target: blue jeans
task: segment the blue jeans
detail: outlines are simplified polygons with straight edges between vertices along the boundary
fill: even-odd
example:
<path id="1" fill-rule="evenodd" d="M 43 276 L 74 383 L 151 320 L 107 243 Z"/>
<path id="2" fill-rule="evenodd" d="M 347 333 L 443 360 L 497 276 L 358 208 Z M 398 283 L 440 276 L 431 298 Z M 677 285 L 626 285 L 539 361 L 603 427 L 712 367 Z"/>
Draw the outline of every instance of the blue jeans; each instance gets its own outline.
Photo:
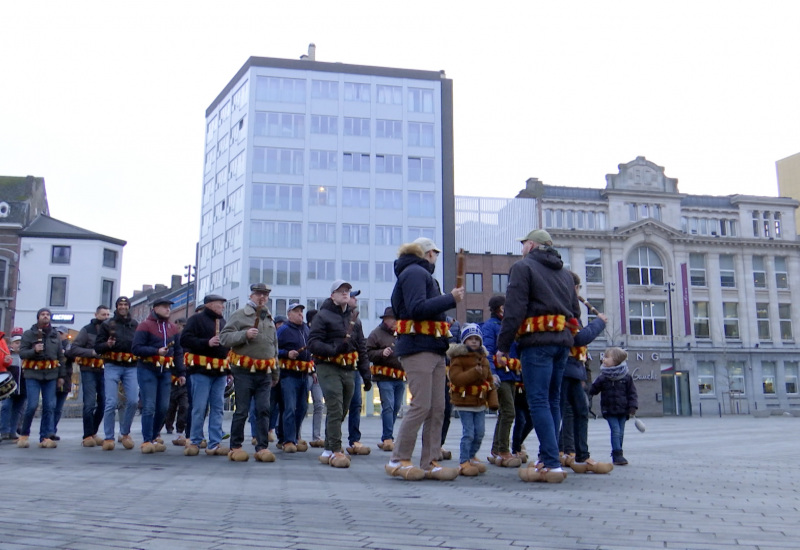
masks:
<path id="1" fill-rule="evenodd" d="M 363 381 L 358 371 L 353 371 L 353 394 L 348 411 L 349 416 L 348 421 L 348 440 L 350 447 L 355 442 L 359 442 L 361 438 L 360 425 L 360 421 L 362 405 L 362 389 Z"/>
<path id="2" fill-rule="evenodd" d="M 607 415 L 605 417 L 609 426 L 611 434 L 611 440 L 612 452 L 617 452 L 622 453 L 623 448 L 623 444 L 625 424 L 627 420 L 627 415 Z"/>
<path id="3" fill-rule="evenodd" d="M 481 446 L 485 431 L 485 410 L 479 412 L 463 410 L 459 410 L 459 415 L 462 426 L 462 434 L 460 446 L 460 454 L 459 463 L 464 463 L 475 457 Z"/>
<path id="4" fill-rule="evenodd" d="M 560 397 L 562 378 L 569 352 L 569 347 L 549 345 L 551 346 L 533 346 L 524 348 L 520 354 L 523 379 L 532 420 L 540 445 L 540 457 L 546 468 L 560 468 L 558 444 L 558 432 L 561 422 Z"/>
<path id="5" fill-rule="evenodd" d="M 66 401 L 68 397 L 70 392 L 58 391 L 57 387 L 56 396 L 56 403 L 54 411 L 53 428 L 51 435 L 55 435 L 57 432 L 57 427 L 62 415 L 63 408 Z"/>
<path id="6" fill-rule="evenodd" d="M 302 423 L 307 413 L 308 403 L 307 375 L 303 374 L 299 376 L 289 374 L 281 377 L 280 386 L 283 403 L 283 419 L 282 423 L 283 441 L 286 442 L 297 443 L 300 438 Z"/>
<path id="7" fill-rule="evenodd" d="M 199 446 L 204 438 L 204 429 L 205 418 L 207 407 L 209 411 L 208 431 L 209 435 L 208 448 L 211 449 L 219 445 L 223 436 L 223 430 L 222 425 L 224 413 L 223 408 L 226 383 L 226 376 L 210 376 L 200 373 L 190 374 L 191 382 L 192 403 L 191 416 L 191 432 L 190 436 L 192 444 Z"/>
<path id="8" fill-rule="evenodd" d="M 533 429 L 533 425 L 527 401 L 527 397 L 524 391 L 521 393 L 515 390 L 515 420 L 512 432 L 512 444 L 511 451 L 516 454 L 520 452 L 524 441 Z"/>
<path id="9" fill-rule="evenodd" d="M 94 436 L 98 431 L 103 418 L 105 399 L 104 374 L 102 370 L 93 370 L 91 371 L 81 371 L 81 379 L 83 402 L 83 438 Z"/>
<path id="10" fill-rule="evenodd" d="M 169 405 L 169 399 L 171 387 L 171 373 L 169 369 L 165 369 L 161 373 L 154 372 L 145 367 L 138 367 L 138 380 L 142 404 L 141 419 L 143 442 L 153 442 L 164 423 Z"/>
<path id="11" fill-rule="evenodd" d="M 20 435 L 25 436 L 29 436 L 33 419 L 38 406 L 40 392 L 42 399 L 42 413 L 40 425 L 40 441 L 41 441 L 53 434 L 54 418 L 54 414 L 56 403 L 56 392 L 57 380 L 42 381 L 31 379 L 25 379 L 27 395 L 27 405 Z"/>
<path id="12" fill-rule="evenodd" d="M 118 401 L 118 386 L 121 381 L 126 401 L 125 406 L 120 415 L 120 433 L 124 436 L 130 434 L 131 425 L 138 405 L 139 389 L 137 378 L 137 368 L 131 366 L 125 367 L 106 362 L 104 369 L 105 402 L 104 417 L 104 440 L 114 440 L 114 426 L 116 418 Z"/>
<path id="13" fill-rule="evenodd" d="M 392 380 L 390 381 L 379 381 L 377 382 L 381 403 L 381 409 L 382 431 L 381 441 L 390 440 L 394 440 L 393 430 L 397 415 L 403 406 L 405 390 L 405 382 L 402 380 Z"/>
<path id="14" fill-rule="evenodd" d="M 583 387 L 581 381 L 573 378 L 564 378 L 562 382 L 562 395 L 561 395 L 563 411 L 569 403 L 572 409 L 571 422 L 573 423 L 569 426 L 565 425 L 569 422 L 565 415 L 562 431 L 562 436 L 564 431 L 571 431 L 573 436 L 574 450 L 577 462 L 584 462 L 590 455 L 588 448 L 588 401 Z M 573 450 L 566 447 L 568 441 L 564 440 L 564 451 L 567 452 Z"/>
<path id="15" fill-rule="evenodd" d="M 24 416 L 24 411 L 26 403 L 26 395 L 13 394 L 2 402 L 2 408 L 0 412 L 0 433 L 5 434 L 9 434 L 13 437 L 17 433 L 20 418 Z M 23 379 L 21 383 L 26 383 Z"/>

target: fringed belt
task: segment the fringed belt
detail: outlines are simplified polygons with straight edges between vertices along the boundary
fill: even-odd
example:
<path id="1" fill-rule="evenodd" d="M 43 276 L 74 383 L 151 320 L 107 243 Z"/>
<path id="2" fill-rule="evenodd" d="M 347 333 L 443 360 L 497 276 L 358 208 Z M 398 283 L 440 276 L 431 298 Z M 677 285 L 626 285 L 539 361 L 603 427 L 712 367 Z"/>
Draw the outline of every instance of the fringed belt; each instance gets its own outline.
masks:
<path id="1" fill-rule="evenodd" d="M 358 352 L 351 352 L 346 354 L 339 354 L 335 356 L 328 357 L 322 356 L 315 356 L 319 362 L 333 363 L 344 368 L 356 369 L 355 368 L 358 362 L 359 356 Z"/>
<path id="2" fill-rule="evenodd" d="M 588 355 L 588 351 L 587 346 L 575 346 L 570 348 L 570 356 L 576 359 L 581 362 L 586 362 Z"/>
<path id="3" fill-rule="evenodd" d="M 506 357 L 502 357 L 499 362 L 496 357 L 496 364 L 496 368 L 503 368 L 507 371 L 513 372 L 517 374 L 521 373 L 521 361 L 517 358 Z"/>
<path id="4" fill-rule="evenodd" d="M 458 387 L 452 384 L 449 384 L 451 392 L 462 397 L 471 396 L 476 396 L 482 398 L 487 397 L 489 392 L 492 388 L 492 383 L 488 381 L 484 381 L 479 385 L 472 385 L 464 387 Z"/>
<path id="5" fill-rule="evenodd" d="M 76 357 L 75 361 L 79 366 L 83 366 L 93 368 L 98 368 L 102 369 L 104 365 L 104 362 L 102 358 L 100 358 Z"/>
<path id="6" fill-rule="evenodd" d="M 131 353 L 123 352 L 109 352 L 102 355 L 103 360 L 118 363 L 132 363 L 136 361 L 137 357 Z"/>
<path id="7" fill-rule="evenodd" d="M 517 332 L 518 336 L 531 333 L 540 332 L 560 332 L 567 328 L 574 334 L 580 330 L 577 320 L 573 318 L 568 319 L 563 315 L 543 315 L 525 318 Z"/>
<path id="8" fill-rule="evenodd" d="M 451 337 L 452 335 L 449 330 L 450 324 L 446 322 L 436 321 L 424 321 L 398 320 L 396 327 L 396 334 L 412 334 L 425 335 L 437 337 Z"/>
<path id="9" fill-rule="evenodd" d="M 306 361 L 287 359 L 280 359 L 280 368 L 299 372 L 304 372 L 308 374 L 312 374 L 316 371 L 314 361 Z"/>
<path id="10" fill-rule="evenodd" d="M 30 360 L 26 359 L 22 361 L 22 368 L 32 370 L 47 370 L 54 369 L 59 367 L 59 362 L 56 360 Z"/>
<path id="11" fill-rule="evenodd" d="M 230 351 L 228 355 L 228 364 L 234 366 L 241 368 L 249 369 L 251 373 L 263 371 L 270 373 L 274 370 L 276 363 L 275 358 L 265 359 L 258 359 L 243 355 L 239 355 L 232 351 Z"/>
<path id="12" fill-rule="evenodd" d="M 521 394 L 525 392 L 524 382 L 520 381 L 515 381 L 515 392 Z"/>
<path id="13" fill-rule="evenodd" d="M 371 365 L 371 371 L 372 375 L 376 375 L 391 378 L 398 380 L 406 380 L 405 371 L 394 367 L 375 365 Z"/>
<path id="14" fill-rule="evenodd" d="M 141 360 L 146 363 L 152 364 L 158 367 L 164 367 L 169 369 L 174 367 L 174 358 L 171 356 L 165 356 L 158 355 L 154 356 L 142 357 Z"/>
<path id="15" fill-rule="evenodd" d="M 217 370 L 222 371 L 228 369 L 228 358 L 217 358 L 185 352 L 184 355 L 184 364 L 188 367 L 205 367 L 205 370 Z"/>

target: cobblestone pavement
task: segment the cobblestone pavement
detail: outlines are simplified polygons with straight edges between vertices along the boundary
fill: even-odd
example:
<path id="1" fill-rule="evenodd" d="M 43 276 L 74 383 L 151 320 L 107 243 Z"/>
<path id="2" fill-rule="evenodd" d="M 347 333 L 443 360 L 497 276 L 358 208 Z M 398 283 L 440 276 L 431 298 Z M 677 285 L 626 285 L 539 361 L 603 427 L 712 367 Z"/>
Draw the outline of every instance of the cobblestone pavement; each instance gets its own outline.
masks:
<path id="1" fill-rule="evenodd" d="M 629 422 L 624 451 L 631 465 L 617 468 L 609 475 L 572 474 L 561 484 L 523 483 L 514 470 L 491 466 L 486 475 L 447 482 L 428 481 L 408 482 L 387 477 L 382 468 L 389 456 L 375 447 L 380 435 L 379 417 L 362 418 L 363 441 L 372 447 L 372 455 L 354 457 L 350 469 L 338 470 L 318 462 L 319 449 L 287 456 L 276 450 L 276 463 L 232 463 L 224 457 L 183 457 L 182 450 L 169 444 L 166 452 L 153 455 L 118 448 L 112 452 L 80 447 L 80 419 L 62 419 L 58 449 L 18 449 L 8 441 L 0 444 L 3 513 L 0 523 L 0 548 L 7 550 L 42 548 L 77 549 L 210 549 L 261 548 L 314 549 L 495 549 L 502 548 L 571 549 L 800 549 L 800 419 L 785 417 L 756 418 L 741 416 L 718 418 L 647 418 L 648 431 L 640 435 Z M 595 458 L 606 459 L 610 449 L 607 424 L 602 420 L 590 421 L 590 447 Z M 456 458 L 461 424 L 454 418 L 447 444 Z M 495 418 L 489 417 L 481 456 L 488 452 Z M 527 446 L 534 450 L 537 441 L 532 435 Z"/>

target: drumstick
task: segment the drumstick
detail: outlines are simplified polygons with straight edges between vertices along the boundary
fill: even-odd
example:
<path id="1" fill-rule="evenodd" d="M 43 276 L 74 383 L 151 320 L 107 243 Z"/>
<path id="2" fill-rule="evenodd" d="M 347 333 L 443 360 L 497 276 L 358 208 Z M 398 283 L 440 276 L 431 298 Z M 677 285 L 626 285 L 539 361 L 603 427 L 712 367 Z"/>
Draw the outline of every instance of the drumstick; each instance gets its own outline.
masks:
<path id="1" fill-rule="evenodd" d="M 457 256 L 456 279 L 456 288 L 460 288 L 464 286 L 465 274 L 465 256 L 464 249 L 460 248 Z"/>
<path id="2" fill-rule="evenodd" d="M 586 300 L 586 299 L 579 295 L 578 298 L 587 308 L 592 314 L 596 315 L 596 316 L 600 314 L 600 312 Z"/>

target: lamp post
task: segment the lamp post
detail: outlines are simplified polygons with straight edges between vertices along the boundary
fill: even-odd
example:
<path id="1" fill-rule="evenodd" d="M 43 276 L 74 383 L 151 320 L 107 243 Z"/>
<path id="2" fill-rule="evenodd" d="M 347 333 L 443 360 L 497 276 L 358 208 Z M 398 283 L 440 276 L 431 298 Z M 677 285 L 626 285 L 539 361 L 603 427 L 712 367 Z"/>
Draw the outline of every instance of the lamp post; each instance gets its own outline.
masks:
<path id="1" fill-rule="evenodd" d="M 183 267 L 187 270 L 186 274 L 187 278 L 186 299 L 185 310 L 185 314 L 184 319 L 188 321 L 189 304 L 191 288 L 192 274 L 194 266 L 190 264 Z"/>
<path id="2" fill-rule="evenodd" d="M 671 359 L 673 371 L 677 372 L 675 362 L 674 338 L 673 325 L 672 302 L 672 294 L 675 289 L 675 282 L 667 282 L 665 285 L 665 291 L 668 297 L 668 310 L 669 328 Z"/>

